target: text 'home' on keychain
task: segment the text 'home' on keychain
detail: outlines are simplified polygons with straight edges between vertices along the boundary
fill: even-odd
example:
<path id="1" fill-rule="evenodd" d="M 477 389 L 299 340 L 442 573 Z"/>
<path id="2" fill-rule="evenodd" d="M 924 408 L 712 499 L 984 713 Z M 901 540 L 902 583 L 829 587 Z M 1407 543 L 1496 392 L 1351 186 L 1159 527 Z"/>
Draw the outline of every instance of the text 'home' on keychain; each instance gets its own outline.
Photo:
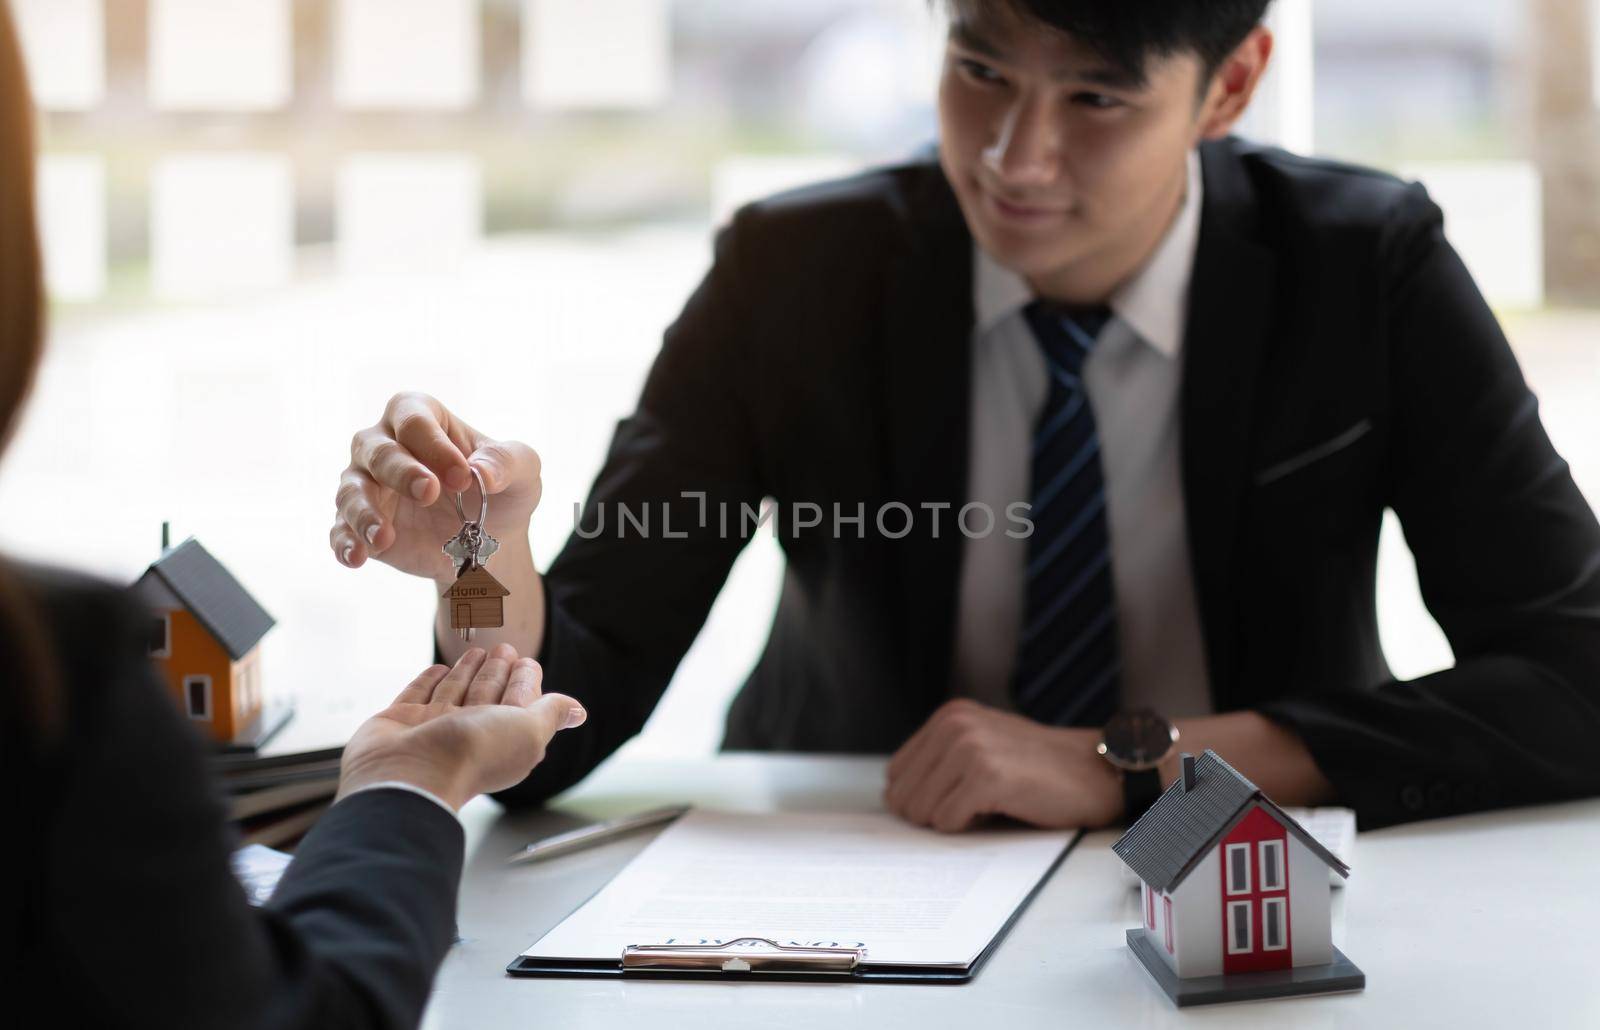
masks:
<path id="1" fill-rule="evenodd" d="M 481 476 L 476 468 L 469 466 L 482 500 L 476 521 L 467 519 L 461 493 L 455 494 L 455 505 L 463 524 L 459 533 L 444 544 L 442 551 L 451 558 L 457 573 L 457 579 L 442 596 L 448 601 L 452 628 L 460 631 L 463 639 L 470 641 L 473 628 L 498 628 L 504 625 L 503 600 L 510 592 L 482 567 L 484 562 L 498 550 L 498 542 L 484 530 L 488 509 L 488 496 Z"/>

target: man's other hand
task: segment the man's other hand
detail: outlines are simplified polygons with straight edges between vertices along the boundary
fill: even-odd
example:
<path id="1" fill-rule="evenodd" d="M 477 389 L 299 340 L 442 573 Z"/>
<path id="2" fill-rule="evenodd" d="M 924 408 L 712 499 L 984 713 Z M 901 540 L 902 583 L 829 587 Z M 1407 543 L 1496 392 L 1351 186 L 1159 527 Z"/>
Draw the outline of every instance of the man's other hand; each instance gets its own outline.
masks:
<path id="1" fill-rule="evenodd" d="M 999 815 L 1048 828 L 1093 828 L 1111 824 L 1121 816 L 1125 804 L 1119 774 L 1096 752 L 1099 730 L 1048 726 L 965 699 L 945 703 L 893 757 L 888 768 L 885 802 L 889 809 L 910 822 L 950 833 L 968 829 L 983 817 Z"/>

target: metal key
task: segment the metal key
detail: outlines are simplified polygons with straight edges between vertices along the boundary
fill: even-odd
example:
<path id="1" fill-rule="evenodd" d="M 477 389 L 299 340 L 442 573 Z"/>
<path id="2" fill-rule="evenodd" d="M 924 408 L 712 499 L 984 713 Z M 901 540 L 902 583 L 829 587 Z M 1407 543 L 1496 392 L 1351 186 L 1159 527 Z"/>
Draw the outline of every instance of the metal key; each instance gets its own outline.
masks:
<path id="1" fill-rule="evenodd" d="M 484 564 L 498 549 L 498 543 L 495 538 L 483 531 L 479 522 L 466 521 L 457 535 L 445 543 L 442 549 L 451 559 L 459 576 L 474 566 Z"/>
<path id="2" fill-rule="evenodd" d="M 480 492 L 480 511 L 476 520 L 467 519 L 461 492 L 454 495 L 458 514 L 462 520 L 462 529 L 442 546 L 442 551 L 451 558 L 456 571 L 458 581 L 474 570 L 480 568 L 498 549 L 498 542 L 483 529 L 488 509 L 488 497 L 480 473 L 469 465 Z M 471 641 L 473 625 L 455 613 L 469 606 L 452 606 L 452 623 L 461 633 L 463 640 Z M 491 596 L 488 602 L 492 604 L 492 622 L 476 624 L 500 626 L 499 598 Z M 476 596 L 478 602 L 482 602 L 484 590 L 482 584 L 475 584 L 469 596 Z M 504 596 L 505 590 L 489 576 L 489 584 Z M 479 614 L 464 617 L 476 619 L 483 617 Z"/>
<path id="3" fill-rule="evenodd" d="M 498 550 L 498 541 L 483 529 L 488 510 L 488 497 L 480 473 L 470 465 L 469 470 L 476 482 L 480 495 L 480 511 L 477 520 L 468 519 L 464 510 L 463 495 L 457 492 L 454 499 L 456 508 L 463 525 L 458 534 L 443 545 L 442 551 L 450 557 L 459 577 L 474 568 L 481 565 Z"/>

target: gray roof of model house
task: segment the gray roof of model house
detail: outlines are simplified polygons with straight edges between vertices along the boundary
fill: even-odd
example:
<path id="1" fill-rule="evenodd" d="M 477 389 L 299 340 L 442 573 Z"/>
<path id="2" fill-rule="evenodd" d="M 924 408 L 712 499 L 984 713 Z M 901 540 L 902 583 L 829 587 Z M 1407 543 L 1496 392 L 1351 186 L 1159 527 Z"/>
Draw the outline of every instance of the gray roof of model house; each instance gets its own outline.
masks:
<path id="1" fill-rule="evenodd" d="M 155 606 L 181 606 L 193 614 L 234 660 L 241 659 L 256 646 L 275 621 L 230 573 L 194 539 L 190 538 L 152 564 L 135 587 L 136 593 Z"/>
<path id="2" fill-rule="evenodd" d="M 1178 887 L 1215 845 L 1245 817 L 1255 803 L 1260 805 L 1291 834 L 1342 876 L 1348 877 L 1349 867 L 1308 833 L 1303 827 L 1209 748 L 1195 762 L 1195 784 L 1187 790 L 1181 775 L 1127 831 L 1112 848 L 1145 884 L 1158 891 L 1170 891 Z"/>

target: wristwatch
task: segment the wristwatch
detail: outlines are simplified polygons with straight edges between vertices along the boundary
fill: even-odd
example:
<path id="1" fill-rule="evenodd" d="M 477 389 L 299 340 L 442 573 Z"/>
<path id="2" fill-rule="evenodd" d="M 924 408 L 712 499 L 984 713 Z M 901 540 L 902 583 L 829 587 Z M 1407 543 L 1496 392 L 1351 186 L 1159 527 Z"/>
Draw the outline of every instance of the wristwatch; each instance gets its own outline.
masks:
<path id="1" fill-rule="evenodd" d="M 1148 707 L 1119 712 L 1104 726 L 1097 752 L 1123 773 L 1126 819 L 1130 823 L 1139 818 L 1160 795 L 1161 785 L 1158 767 L 1173 751 L 1179 738 L 1179 730 L 1171 721 Z"/>

